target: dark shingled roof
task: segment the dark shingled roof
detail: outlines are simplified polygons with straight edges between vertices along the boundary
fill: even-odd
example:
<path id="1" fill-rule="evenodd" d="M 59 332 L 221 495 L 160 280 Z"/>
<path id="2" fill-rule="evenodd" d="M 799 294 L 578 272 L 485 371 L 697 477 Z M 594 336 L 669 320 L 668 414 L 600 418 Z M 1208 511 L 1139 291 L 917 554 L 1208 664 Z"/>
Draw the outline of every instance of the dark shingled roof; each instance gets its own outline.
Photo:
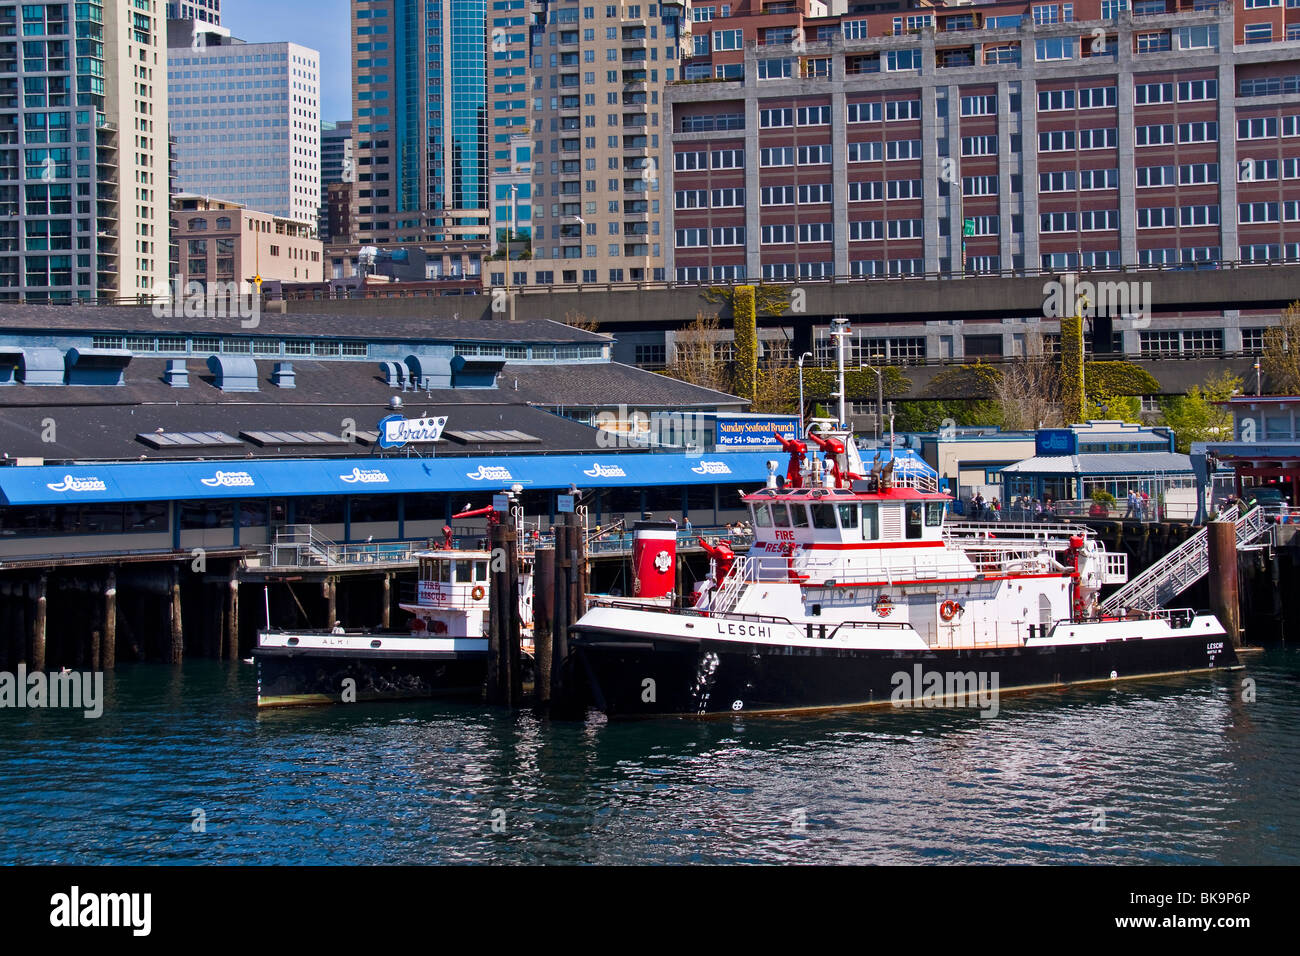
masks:
<path id="1" fill-rule="evenodd" d="M 579 329 L 548 319 L 497 320 L 395 317 L 391 318 L 342 314 L 281 313 L 263 308 L 257 327 L 243 328 L 239 317 L 213 318 L 158 317 L 149 306 L 22 305 L 0 302 L 0 331 L 45 333 L 56 332 L 186 333 L 191 334 L 303 336 L 378 340 L 427 341 L 475 341 L 529 343 L 605 343 L 611 336 Z"/>
<path id="2" fill-rule="evenodd" d="M 388 400 L 397 393 L 407 417 L 448 415 L 448 431 L 519 430 L 541 441 L 461 444 L 447 439 L 436 446 L 436 455 L 584 451 L 599 449 L 597 430 L 532 406 L 581 406 L 629 404 L 652 407 L 742 407 L 742 400 L 628 366 L 599 363 L 563 365 L 506 365 L 495 389 L 469 388 L 398 392 L 384 382 L 377 362 L 292 359 L 296 388 L 283 390 L 270 382 L 274 360 L 257 360 L 259 392 L 221 392 L 203 360 L 188 358 L 190 388 L 173 388 L 162 379 L 168 359 L 134 359 L 127 368 L 125 386 L 11 386 L 0 389 L 0 455 L 53 460 L 207 458 L 342 455 L 368 452 L 368 445 L 260 446 L 244 441 L 240 447 L 155 449 L 136 439 L 139 433 L 221 430 L 238 439 L 240 431 L 323 431 L 338 435 L 345 419 L 352 419 L 358 432 L 373 430 L 380 418 L 392 413 Z M 53 422 L 55 442 L 42 441 L 49 420 Z"/>

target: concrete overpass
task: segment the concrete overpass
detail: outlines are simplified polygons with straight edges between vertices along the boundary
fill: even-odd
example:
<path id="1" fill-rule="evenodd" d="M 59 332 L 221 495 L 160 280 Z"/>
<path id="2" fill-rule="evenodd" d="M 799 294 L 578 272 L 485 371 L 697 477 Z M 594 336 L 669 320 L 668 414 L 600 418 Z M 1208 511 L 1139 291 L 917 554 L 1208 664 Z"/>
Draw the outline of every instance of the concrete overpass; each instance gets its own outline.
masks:
<path id="1" fill-rule="evenodd" d="M 1062 274 L 1046 271 L 1022 271 L 999 275 L 959 277 L 842 278 L 775 284 L 790 290 L 802 290 L 804 309 L 778 317 L 759 316 L 760 325 L 786 325 L 799 320 L 818 322 L 844 314 L 861 324 L 964 320 L 972 321 L 1044 315 L 1045 284 L 1059 280 Z M 1300 298 L 1300 264 L 1255 264 L 1219 263 L 1213 268 L 1186 269 L 1152 268 L 1084 272 L 1076 277 L 1079 283 L 1138 283 L 1152 313 L 1280 309 Z M 564 319 L 570 314 L 581 314 L 612 333 L 621 328 L 647 330 L 676 328 L 694 319 L 699 312 L 717 312 L 726 321 L 730 309 L 706 300 L 708 286 L 651 283 L 514 289 L 515 317 Z M 382 297 L 335 299 L 302 298 L 268 304 L 268 308 L 307 313 L 339 312 L 358 317 L 402 317 L 506 319 L 505 296 L 488 291 L 479 295 L 410 295 L 397 283 Z"/>

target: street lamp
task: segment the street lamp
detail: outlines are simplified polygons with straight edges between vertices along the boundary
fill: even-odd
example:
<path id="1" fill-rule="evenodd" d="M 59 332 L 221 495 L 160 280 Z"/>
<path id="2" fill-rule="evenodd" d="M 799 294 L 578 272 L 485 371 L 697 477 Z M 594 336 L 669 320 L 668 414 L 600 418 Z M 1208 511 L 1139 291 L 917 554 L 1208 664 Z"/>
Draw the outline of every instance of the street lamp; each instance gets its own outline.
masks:
<path id="1" fill-rule="evenodd" d="M 801 440 L 804 436 L 804 411 L 803 364 L 805 359 L 813 357 L 813 353 L 809 352 L 805 352 L 797 359 L 799 394 L 799 407 L 798 411 L 799 423 L 799 431 L 798 436 Z"/>
<path id="2" fill-rule="evenodd" d="M 883 394 L 883 377 L 880 369 L 871 365 L 863 365 L 862 367 L 873 372 L 876 376 L 878 384 L 876 413 L 874 417 L 874 428 L 877 445 L 879 444 L 881 419 L 884 413 Z M 871 361 L 877 361 L 883 356 L 873 355 Z"/>
<path id="3" fill-rule="evenodd" d="M 1254 368 L 1256 375 L 1257 393 L 1257 397 L 1262 395 L 1261 363 L 1257 360 L 1254 364 Z"/>

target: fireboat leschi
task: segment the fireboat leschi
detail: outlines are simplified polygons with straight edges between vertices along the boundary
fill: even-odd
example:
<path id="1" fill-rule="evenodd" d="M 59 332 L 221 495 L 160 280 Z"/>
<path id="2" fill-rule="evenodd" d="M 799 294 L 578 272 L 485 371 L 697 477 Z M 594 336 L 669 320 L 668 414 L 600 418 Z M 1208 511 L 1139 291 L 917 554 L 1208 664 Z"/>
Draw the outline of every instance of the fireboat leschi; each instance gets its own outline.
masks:
<path id="1" fill-rule="evenodd" d="M 847 427 L 815 420 L 800 439 L 780 439 L 790 459 L 782 488 L 772 461 L 767 487 L 745 496 L 755 536 L 749 555 L 737 557 L 725 543 L 709 546 L 711 571 L 687 608 L 633 606 L 616 600 L 598 601 L 574 626 L 578 671 L 586 674 L 593 703 L 611 717 L 796 711 L 878 705 L 931 706 L 985 678 L 1002 691 L 1241 667 L 1224 629 L 1214 615 L 1179 608 L 1105 615 L 1097 604 L 1102 586 L 1127 581 L 1127 555 L 1109 553 L 1086 528 L 1037 524 L 946 522 L 948 497 L 924 464 L 891 455 L 866 467 Z"/>

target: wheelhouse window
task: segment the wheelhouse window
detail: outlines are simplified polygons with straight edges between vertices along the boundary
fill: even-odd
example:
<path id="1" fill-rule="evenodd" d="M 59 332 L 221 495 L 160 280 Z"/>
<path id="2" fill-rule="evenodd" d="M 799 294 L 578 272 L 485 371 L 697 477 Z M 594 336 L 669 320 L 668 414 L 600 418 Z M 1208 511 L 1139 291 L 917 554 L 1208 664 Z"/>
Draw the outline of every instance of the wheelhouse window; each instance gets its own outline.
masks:
<path id="1" fill-rule="evenodd" d="M 772 527 L 772 519 L 768 504 L 753 505 L 753 512 L 754 516 L 753 520 L 755 527 Z"/>
<path id="2" fill-rule="evenodd" d="M 926 512 L 925 523 L 927 527 L 937 527 L 942 526 L 945 507 L 942 502 L 932 502 L 926 504 Z"/>
<path id="3" fill-rule="evenodd" d="M 861 527 L 863 540 L 878 540 L 880 531 L 879 514 L 879 504 L 861 504 Z"/>
<path id="4" fill-rule="evenodd" d="M 771 505 L 775 527 L 782 528 L 787 528 L 791 526 L 789 514 L 786 506 L 783 502 Z"/>
<path id="5" fill-rule="evenodd" d="M 472 562 L 466 561 L 459 561 L 455 563 L 455 579 L 457 583 L 470 583 L 472 579 Z"/>
<path id="6" fill-rule="evenodd" d="M 474 580 L 478 582 L 486 582 L 488 579 L 488 562 L 484 561 L 473 561 L 474 575 Z"/>
<path id="7" fill-rule="evenodd" d="M 838 527 L 835 516 L 835 506 L 828 504 L 815 504 L 811 506 L 811 514 L 814 528 L 821 529 L 834 529 Z"/>
<path id="8" fill-rule="evenodd" d="M 923 535 L 923 504 L 919 502 L 906 504 L 906 539 L 920 539 Z"/>
<path id="9" fill-rule="evenodd" d="M 789 507 L 793 526 L 797 528 L 809 528 L 809 518 L 807 510 L 807 506 L 803 504 L 791 503 Z"/>
<path id="10" fill-rule="evenodd" d="M 837 506 L 839 513 L 841 527 L 847 529 L 858 527 L 858 506 L 855 504 L 841 504 Z"/>

